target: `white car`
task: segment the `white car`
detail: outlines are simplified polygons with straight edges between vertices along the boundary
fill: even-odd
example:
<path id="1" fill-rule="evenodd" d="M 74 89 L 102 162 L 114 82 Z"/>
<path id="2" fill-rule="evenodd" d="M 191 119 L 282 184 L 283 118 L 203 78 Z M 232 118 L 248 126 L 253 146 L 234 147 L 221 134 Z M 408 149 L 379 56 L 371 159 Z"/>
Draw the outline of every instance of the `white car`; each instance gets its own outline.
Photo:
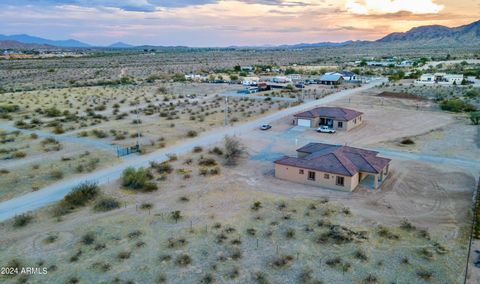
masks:
<path id="1" fill-rule="evenodd" d="M 336 130 L 327 126 L 322 126 L 318 128 L 317 127 L 316 131 L 322 133 L 335 133 L 336 131 Z"/>

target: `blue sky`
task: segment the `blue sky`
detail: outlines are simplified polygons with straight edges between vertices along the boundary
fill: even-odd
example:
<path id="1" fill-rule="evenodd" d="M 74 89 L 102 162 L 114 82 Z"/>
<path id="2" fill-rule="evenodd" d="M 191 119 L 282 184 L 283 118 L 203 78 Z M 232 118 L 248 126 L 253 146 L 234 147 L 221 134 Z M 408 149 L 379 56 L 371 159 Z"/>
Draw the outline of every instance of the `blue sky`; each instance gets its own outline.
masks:
<path id="1" fill-rule="evenodd" d="M 414 26 L 436 24 L 455 26 L 478 20 L 479 0 L 285 0 L 180 0 L 176 1 L 156 0 L 0 0 L 1 34 L 15 34 L 24 33 L 54 39 L 62 39 L 73 38 L 97 45 L 104 45 L 119 41 L 136 44 L 210 46 L 285 44 L 305 42 L 338 41 L 365 39 L 375 39 L 394 31 L 405 31 Z"/>

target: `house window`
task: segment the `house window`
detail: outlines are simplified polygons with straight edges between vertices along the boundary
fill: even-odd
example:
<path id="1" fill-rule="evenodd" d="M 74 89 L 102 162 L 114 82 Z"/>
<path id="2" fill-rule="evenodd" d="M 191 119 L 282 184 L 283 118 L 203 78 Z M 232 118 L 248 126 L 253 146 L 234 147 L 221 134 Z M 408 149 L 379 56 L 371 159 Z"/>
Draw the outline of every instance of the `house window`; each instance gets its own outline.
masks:
<path id="1" fill-rule="evenodd" d="M 336 178 L 336 185 L 343 186 L 344 186 L 344 177 L 338 176 Z"/>
<path id="2" fill-rule="evenodd" d="M 303 169 L 299 169 L 299 174 L 303 175 L 304 174 L 304 170 Z"/>
<path id="3" fill-rule="evenodd" d="M 308 174 L 308 179 L 311 180 L 315 180 L 315 172 L 309 171 Z"/>
<path id="4" fill-rule="evenodd" d="M 357 122 L 356 118 L 355 120 L 354 118 L 354 124 L 358 123 Z"/>
<path id="5" fill-rule="evenodd" d="M 343 126 L 343 122 L 338 122 L 338 128 L 342 128 Z"/>
<path id="6" fill-rule="evenodd" d="M 324 174 L 324 179 L 329 179 L 329 174 Z"/>

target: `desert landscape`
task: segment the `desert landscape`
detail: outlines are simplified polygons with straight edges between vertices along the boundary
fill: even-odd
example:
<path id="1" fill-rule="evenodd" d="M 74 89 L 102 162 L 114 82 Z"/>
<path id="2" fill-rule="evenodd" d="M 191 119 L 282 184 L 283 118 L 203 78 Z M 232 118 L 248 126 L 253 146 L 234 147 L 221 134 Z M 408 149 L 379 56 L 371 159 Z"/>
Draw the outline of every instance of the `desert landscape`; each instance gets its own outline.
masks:
<path id="1" fill-rule="evenodd" d="M 57 40 L 23 34 L 0 35 L 0 283 L 463 283 L 480 283 L 480 78 L 479 21 L 448 26 L 411 24 L 424 22 L 414 18 L 441 14 L 389 9 L 387 14 L 367 7 L 372 3 L 351 1 L 330 13 L 363 21 L 409 22 L 409 29 L 379 27 L 365 28 L 336 25 L 336 33 L 366 34 L 376 30 L 369 40 L 328 41 L 315 43 L 261 44 L 285 34 L 309 34 L 304 27 L 279 27 L 272 31 L 252 25 L 260 16 L 242 18 L 245 26 L 224 23 L 215 38 L 196 27 L 183 35 L 182 26 L 190 24 L 185 15 L 203 15 L 208 19 L 238 18 L 226 13 L 232 8 L 251 4 L 248 10 L 265 9 L 265 21 L 271 21 L 271 14 L 307 19 L 306 2 L 214 1 L 192 5 L 188 1 L 164 6 L 154 3 L 102 4 L 101 9 L 81 1 L 57 4 L 46 1 L 44 6 L 17 4 L 28 10 L 34 19 L 53 20 L 37 13 L 46 7 L 66 12 L 66 19 L 80 19 L 85 11 L 104 13 L 96 27 L 103 41 L 135 32 L 134 40 L 158 38 L 166 29 L 145 33 L 134 23 L 121 32 L 100 33 L 115 18 L 138 23 L 147 19 L 157 24 L 164 15 L 177 15 L 182 22 L 168 27 L 178 32 L 161 38 L 162 42 L 173 38 L 180 42 L 161 45 L 116 43 L 91 45 L 75 39 Z M 10 18 L 16 4 L 0 4 L 0 16 Z M 72 38 L 98 37 L 92 30 L 72 33 Z M 250 44 L 233 46 L 232 34 Z M 206 44 L 194 40 L 215 40 Z M 399 5 L 394 0 L 384 5 Z"/>

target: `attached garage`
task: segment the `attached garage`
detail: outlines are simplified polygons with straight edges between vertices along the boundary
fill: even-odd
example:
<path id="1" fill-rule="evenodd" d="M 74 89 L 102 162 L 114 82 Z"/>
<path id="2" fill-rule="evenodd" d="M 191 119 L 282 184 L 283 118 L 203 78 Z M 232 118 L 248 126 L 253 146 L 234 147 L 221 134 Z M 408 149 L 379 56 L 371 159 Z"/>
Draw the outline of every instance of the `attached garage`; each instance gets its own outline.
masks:
<path id="1" fill-rule="evenodd" d="M 309 119 L 298 119 L 297 121 L 297 125 L 300 126 L 307 127 L 311 127 L 311 120 Z"/>

